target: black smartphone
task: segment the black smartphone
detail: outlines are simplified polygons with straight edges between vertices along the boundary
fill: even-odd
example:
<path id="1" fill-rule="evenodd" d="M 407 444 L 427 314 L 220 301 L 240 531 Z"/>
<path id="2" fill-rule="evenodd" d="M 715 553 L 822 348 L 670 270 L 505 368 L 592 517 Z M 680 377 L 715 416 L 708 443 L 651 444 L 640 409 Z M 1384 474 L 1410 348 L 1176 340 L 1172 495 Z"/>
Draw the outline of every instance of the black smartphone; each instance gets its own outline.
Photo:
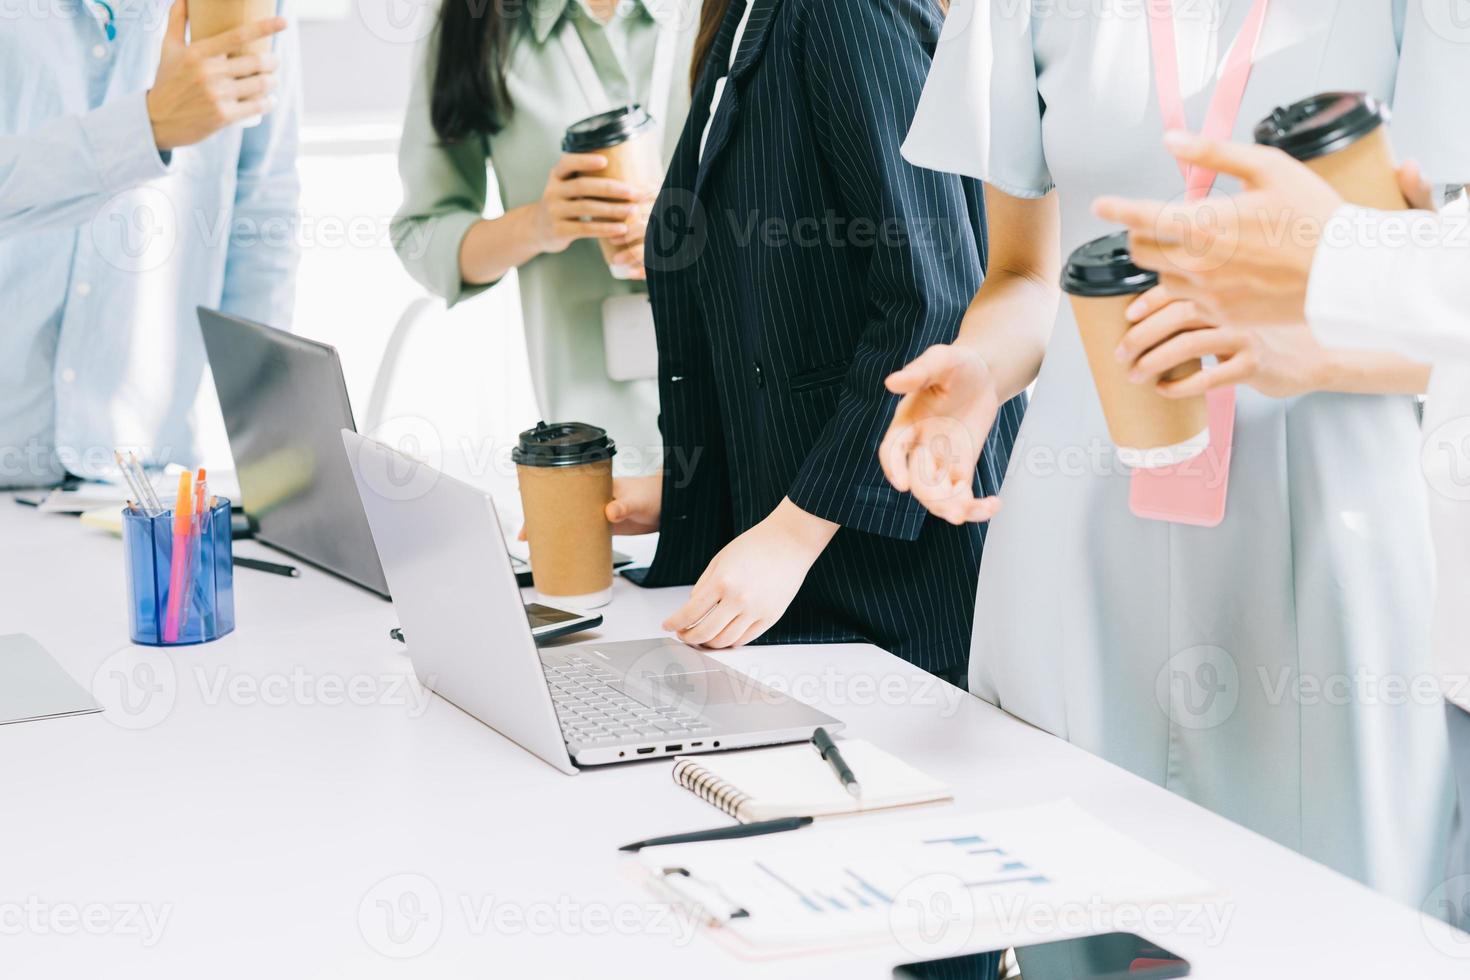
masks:
<path id="1" fill-rule="evenodd" d="M 1137 935 L 1124 933 L 1111 933 L 1096 936 L 1058 941 L 1017 949 L 1022 955 L 1031 954 L 1044 961 L 1046 977 L 1069 980 L 1170 980 L 1189 976 L 1192 967 L 1185 959 Z M 997 953 L 991 952 L 903 965 L 894 970 L 894 980 L 994 980 L 998 961 Z"/>

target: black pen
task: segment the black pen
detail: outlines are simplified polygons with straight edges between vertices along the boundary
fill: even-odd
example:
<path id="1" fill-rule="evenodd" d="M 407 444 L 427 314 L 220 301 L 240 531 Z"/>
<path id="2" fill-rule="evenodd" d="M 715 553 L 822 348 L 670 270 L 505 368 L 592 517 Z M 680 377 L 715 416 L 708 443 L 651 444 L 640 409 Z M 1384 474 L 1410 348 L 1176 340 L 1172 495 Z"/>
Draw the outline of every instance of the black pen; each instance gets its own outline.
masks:
<path id="1" fill-rule="evenodd" d="M 299 578 L 300 574 L 299 568 L 292 566 L 238 556 L 234 556 L 233 561 L 236 566 L 286 577 Z"/>
<path id="2" fill-rule="evenodd" d="M 622 846 L 619 850 L 625 852 L 636 852 L 646 847 L 677 844 L 737 839 L 777 833 L 800 829 L 813 823 L 813 817 L 796 817 L 737 825 L 705 831 L 693 832 L 650 839 Z"/>
<path id="3" fill-rule="evenodd" d="M 861 799 L 861 786 L 842 756 L 838 747 L 824 728 L 818 727 L 810 740 L 823 760 L 827 762 L 841 782 L 848 793 L 856 799 Z"/>

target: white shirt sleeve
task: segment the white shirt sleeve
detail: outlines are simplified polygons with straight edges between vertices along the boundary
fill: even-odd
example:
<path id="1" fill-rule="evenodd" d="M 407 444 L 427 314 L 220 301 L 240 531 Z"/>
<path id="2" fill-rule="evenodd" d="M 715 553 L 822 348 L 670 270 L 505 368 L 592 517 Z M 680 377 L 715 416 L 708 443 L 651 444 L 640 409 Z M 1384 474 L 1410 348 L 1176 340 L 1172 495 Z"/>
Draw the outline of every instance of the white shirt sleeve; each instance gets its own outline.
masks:
<path id="1" fill-rule="evenodd" d="M 1388 214 L 1345 205 L 1327 225 L 1312 268 L 1307 299 L 1307 319 L 1318 340 L 1326 346 L 1386 349 L 1422 361 L 1470 361 L 1470 215 L 1413 211 Z"/>

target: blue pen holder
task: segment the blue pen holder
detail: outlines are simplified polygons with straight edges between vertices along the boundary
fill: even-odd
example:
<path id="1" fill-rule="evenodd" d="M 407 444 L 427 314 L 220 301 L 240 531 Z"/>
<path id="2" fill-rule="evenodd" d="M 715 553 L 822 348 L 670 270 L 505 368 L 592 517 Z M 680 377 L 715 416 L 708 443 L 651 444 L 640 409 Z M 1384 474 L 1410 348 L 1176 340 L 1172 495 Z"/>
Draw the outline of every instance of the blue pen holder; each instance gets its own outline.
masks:
<path id="1" fill-rule="evenodd" d="M 200 529 L 188 565 L 186 600 L 181 607 L 179 635 L 172 643 L 164 639 L 173 565 L 174 543 L 172 510 L 151 519 L 140 510 L 123 509 L 123 538 L 127 572 L 131 640 L 136 644 L 159 646 L 192 645 L 211 641 L 233 632 L 235 620 L 230 502 L 220 497 L 214 507 L 200 517 Z"/>

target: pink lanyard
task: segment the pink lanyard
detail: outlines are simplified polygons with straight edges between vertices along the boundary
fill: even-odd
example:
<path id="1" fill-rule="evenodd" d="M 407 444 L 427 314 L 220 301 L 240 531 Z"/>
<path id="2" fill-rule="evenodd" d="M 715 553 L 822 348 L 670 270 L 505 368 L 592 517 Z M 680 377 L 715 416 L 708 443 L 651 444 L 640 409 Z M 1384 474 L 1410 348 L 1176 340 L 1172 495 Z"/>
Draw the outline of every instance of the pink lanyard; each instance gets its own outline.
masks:
<path id="1" fill-rule="evenodd" d="M 1232 136 L 1250 77 L 1270 0 L 1255 0 L 1240 34 L 1227 59 L 1223 75 L 1211 100 L 1202 133 L 1207 139 L 1228 140 Z M 1173 0 L 1148 0 L 1155 79 L 1164 125 L 1167 130 L 1187 130 L 1188 126 L 1181 88 Z M 1215 172 L 1181 163 L 1189 199 L 1205 197 L 1212 189 L 1217 176 Z"/>

